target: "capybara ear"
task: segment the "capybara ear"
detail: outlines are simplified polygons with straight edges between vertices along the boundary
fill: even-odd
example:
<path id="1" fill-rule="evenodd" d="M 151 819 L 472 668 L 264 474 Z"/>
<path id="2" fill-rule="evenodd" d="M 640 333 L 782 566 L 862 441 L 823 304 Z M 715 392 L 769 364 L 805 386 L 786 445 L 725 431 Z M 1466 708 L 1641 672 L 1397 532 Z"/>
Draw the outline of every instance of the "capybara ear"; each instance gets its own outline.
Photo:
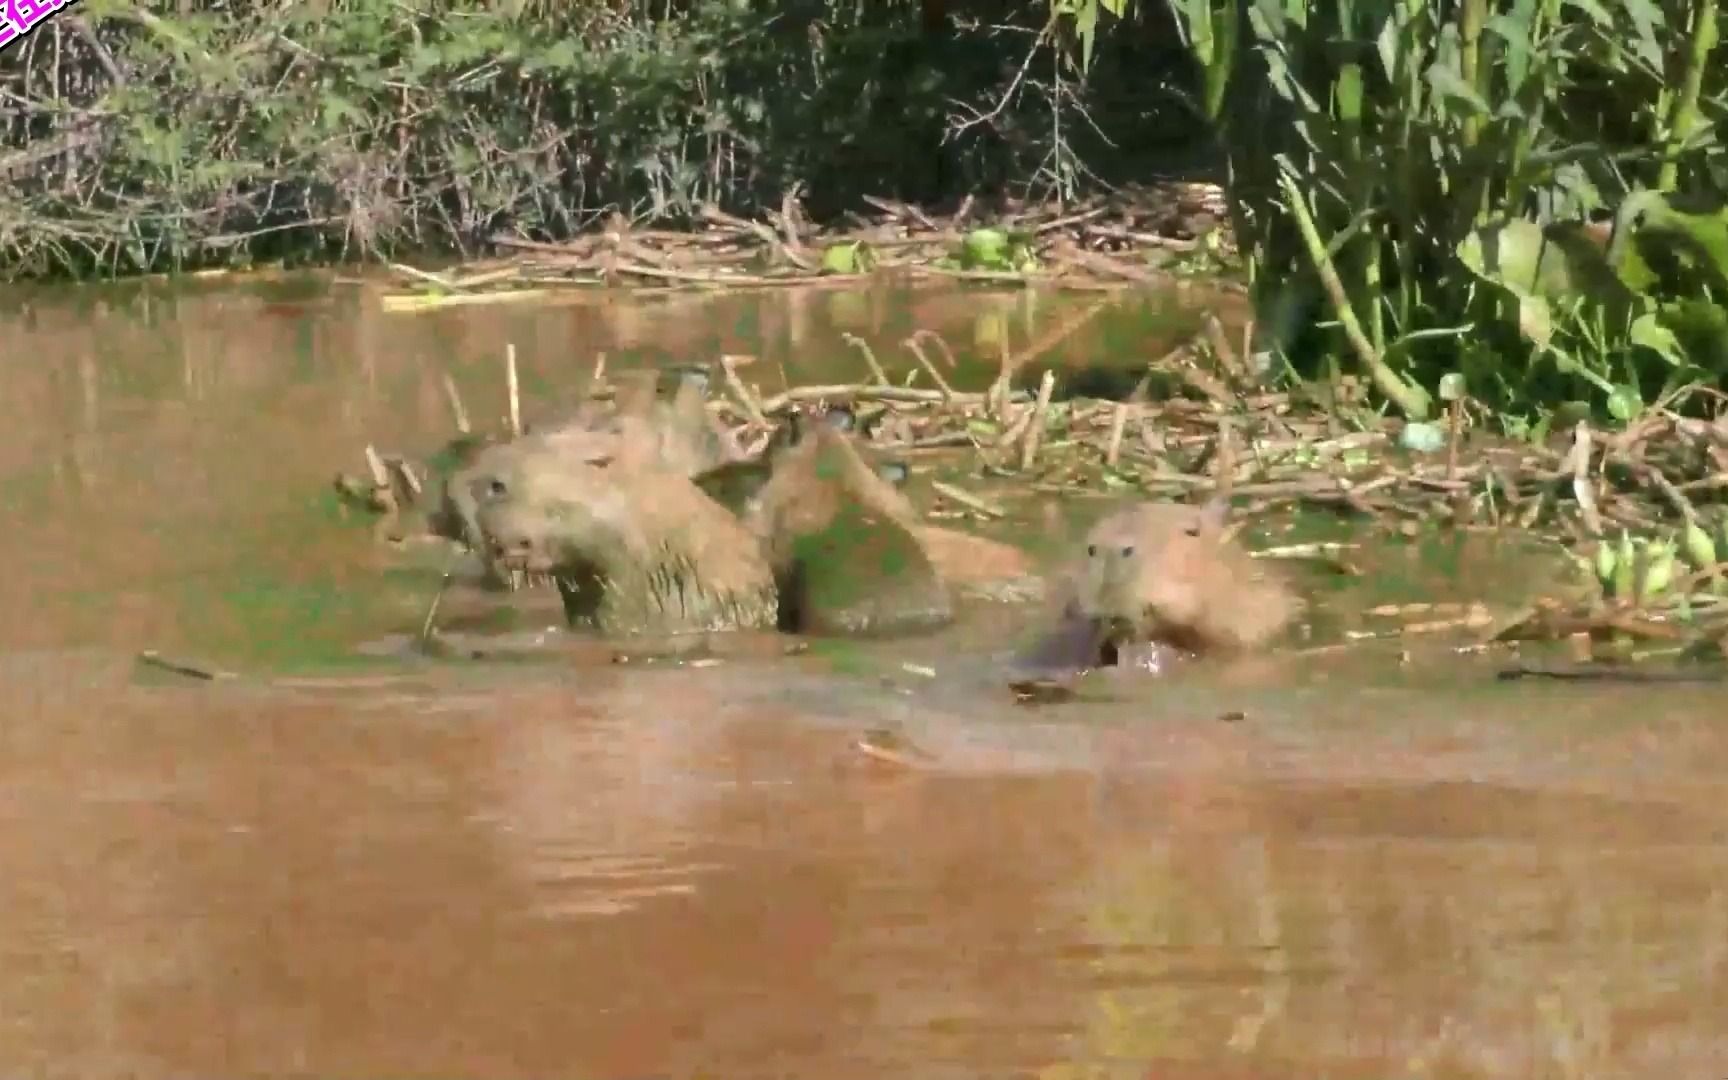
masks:
<path id="1" fill-rule="evenodd" d="M 1229 521 L 1231 508 L 1228 496 L 1215 494 L 1200 507 L 1195 524 L 1191 531 L 1193 535 L 1215 537 L 1221 535 Z"/>

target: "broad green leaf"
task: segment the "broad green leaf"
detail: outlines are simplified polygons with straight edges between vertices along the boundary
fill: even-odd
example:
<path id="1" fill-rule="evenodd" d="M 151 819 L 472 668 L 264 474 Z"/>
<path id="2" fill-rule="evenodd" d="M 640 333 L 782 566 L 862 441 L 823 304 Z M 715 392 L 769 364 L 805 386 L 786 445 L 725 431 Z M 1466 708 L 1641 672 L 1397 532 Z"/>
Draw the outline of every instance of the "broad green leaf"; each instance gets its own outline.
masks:
<path id="1" fill-rule="evenodd" d="M 1524 337 L 1540 347 L 1551 345 L 1553 333 L 1552 313 L 1549 303 L 1543 297 L 1534 295 L 1521 295 L 1517 297 L 1519 328 Z"/>
<path id="2" fill-rule="evenodd" d="M 970 231 L 963 239 L 961 255 L 962 261 L 970 266 L 1003 268 L 1007 265 L 1010 241 L 1008 235 L 1002 230 L 991 228 L 980 228 Z"/>
<path id="3" fill-rule="evenodd" d="M 1458 71 L 1448 64 L 1437 62 L 1429 67 L 1427 77 L 1430 86 L 1443 98 L 1460 101 L 1468 105 L 1479 114 L 1486 116 L 1493 112 L 1475 88 L 1466 82 Z"/>
<path id="4" fill-rule="evenodd" d="M 1674 333 L 1660 322 L 1655 313 L 1647 313 L 1638 317 L 1633 323 L 1630 330 L 1630 338 L 1633 344 L 1654 351 L 1670 364 L 1677 366 L 1685 362 L 1679 341 Z"/>
<path id="5" fill-rule="evenodd" d="M 1363 92 L 1362 74 L 1359 66 L 1354 64 L 1346 64 L 1339 71 L 1336 83 L 1336 97 L 1339 119 L 1347 125 L 1354 126 L 1359 124 L 1362 116 Z"/>
<path id="6" fill-rule="evenodd" d="M 1633 420 L 1642 410 L 1643 404 L 1636 388 L 1625 386 L 1616 386 L 1609 392 L 1606 404 L 1610 415 L 1624 423 Z"/>
<path id="7" fill-rule="evenodd" d="M 821 265 L 822 272 L 847 275 L 859 273 L 860 241 L 833 243 L 824 250 Z"/>
<path id="8" fill-rule="evenodd" d="M 1083 73 L 1089 72 L 1094 49 L 1098 18 L 1099 0 L 1081 0 L 1076 13 L 1076 31 L 1081 43 L 1081 69 Z"/>
<path id="9" fill-rule="evenodd" d="M 1396 80 L 1398 72 L 1399 42 L 1401 23 L 1398 11 L 1396 10 L 1384 20 L 1376 37 L 1376 48 L 1385 78 L 1389 81 Z"/>

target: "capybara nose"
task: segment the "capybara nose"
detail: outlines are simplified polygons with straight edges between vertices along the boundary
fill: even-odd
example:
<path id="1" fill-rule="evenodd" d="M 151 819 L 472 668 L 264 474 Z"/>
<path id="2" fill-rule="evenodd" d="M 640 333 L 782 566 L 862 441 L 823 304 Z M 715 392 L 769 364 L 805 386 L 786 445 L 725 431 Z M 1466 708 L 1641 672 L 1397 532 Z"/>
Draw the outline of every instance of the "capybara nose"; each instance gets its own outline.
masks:
<path id="1" fill-rule="evenodd" d="M 530 553 L 531 543 L 527 538 L 520 538 L 508 539 L 494 538 L 491 543 L 491 551 L 493 556 L 498 559 L 504 559 L 513 556 L 525 556 Z"/>

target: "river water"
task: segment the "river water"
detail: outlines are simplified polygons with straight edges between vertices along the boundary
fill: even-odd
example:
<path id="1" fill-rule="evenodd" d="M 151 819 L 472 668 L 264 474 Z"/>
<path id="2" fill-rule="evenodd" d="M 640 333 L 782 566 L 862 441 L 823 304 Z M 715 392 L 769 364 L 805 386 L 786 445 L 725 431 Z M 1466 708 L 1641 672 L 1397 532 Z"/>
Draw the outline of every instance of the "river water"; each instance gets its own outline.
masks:
<path id="1" fill-rule="evenodd" d="M 446 370 L 477 415 L 503 410 L 502 348 L 516 344 L 530 414 L 569 399 L 603 351 L 613 367 L 724 352 L 755 354 L 760 382 L 857 379 L 848 331 L 888 354 L 914 326 L 989 354 L 999 332 L 1019 342 L 1060 316 L 1023 297 L 990 298 L 991 329 L 972 295 L 880 293 L 619 299 L 388 316 L 369 287 L 314 282 L 15 292 L 0 315 L 2 621 L 0 662 L 0 1075 L 56 1077 L 584 1078 L 711 1077 L 1722 1077 L 1728 1049 L 1728 733 L 1720 691 L 1496 683 L 1489 662 L 1431 651 L 1401 664 L 1396 646 L 1184 672 L 1152 687 L 1117 681 L 1087 705 L 1016 707 L 990 677 L 990 658 L 1025 614 L 987 611 L 945 637 L 690 665 L 412 663 L 360 657 L 356 644 L 417 625 L 429 579 L 338 513 L 326 494 L 333 472 L 359 471 L 364 444 L 419 450 L 447 433 Z M 1491 559 L 1388 553 L 1372 580 L 1453 598 L 1495 588 Z M 1146 351 L 1171 318 L 1153 305 L 1116 314 L 1065 348 Z M 893 726 L 929 756 L 910 769 L 879 765 L 851 749 L 865 730 Z M 195 657 L 244 676 L 205 683 L 138 668 L 138 649 Z"/>

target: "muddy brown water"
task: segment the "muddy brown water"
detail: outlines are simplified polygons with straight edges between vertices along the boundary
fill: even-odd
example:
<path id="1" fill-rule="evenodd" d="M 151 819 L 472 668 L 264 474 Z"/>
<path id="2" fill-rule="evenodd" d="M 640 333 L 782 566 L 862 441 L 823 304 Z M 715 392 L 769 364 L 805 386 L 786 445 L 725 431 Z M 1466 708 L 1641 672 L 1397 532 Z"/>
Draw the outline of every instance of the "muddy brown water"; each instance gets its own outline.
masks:
<path id="1" fill-rule="evenodd" d="M 1501 684 L 1486 661 L 1385 648 L 1188 670 L 1155 687 L 1102 679 L 1082 705 L 1016 708 L 992 680 L 992 658 L 1022 627 L 1023 613 L 981 608 L 948 635 L 696 667 L 357 660 L 354 644 L 416 624 L 431 570 L 404 566 L 330 508 L 323 489 L 368 440 L 413 449 L 447 430 L 437 372 L 452 368 L 476 410 L 496 408 L 500 343 L 515 340 L 537 402 L 576 384 L 597 351 L 754 351 L 771 363 L 847 364 L 830 316 L 793 334 L 788 298 L 682 300 L 677 318 L 611 304 L 383 317 L 349 286 L 25 292 L 1 316 L 0 558 L 0 701 L 0 1075 L 183 1077 L 1719 1077 L 1728 1058 L 1728 738 L 1720 689 Z M 1493 560 L 1465 551 L 1384 553 L 1368 591 L 1447 598 L 1502 589 Z M 857 331 L 889 352 L 913 303 L 927 326 L 970 325 L 975 300 L 869 295 Z M 205 684 L 138 670 L 131 657 L 142 648 L 200 657 L 248 676 Z M 929 757 L 899 769 L 849 750 L 864 731 L 894 727 Z"/>

